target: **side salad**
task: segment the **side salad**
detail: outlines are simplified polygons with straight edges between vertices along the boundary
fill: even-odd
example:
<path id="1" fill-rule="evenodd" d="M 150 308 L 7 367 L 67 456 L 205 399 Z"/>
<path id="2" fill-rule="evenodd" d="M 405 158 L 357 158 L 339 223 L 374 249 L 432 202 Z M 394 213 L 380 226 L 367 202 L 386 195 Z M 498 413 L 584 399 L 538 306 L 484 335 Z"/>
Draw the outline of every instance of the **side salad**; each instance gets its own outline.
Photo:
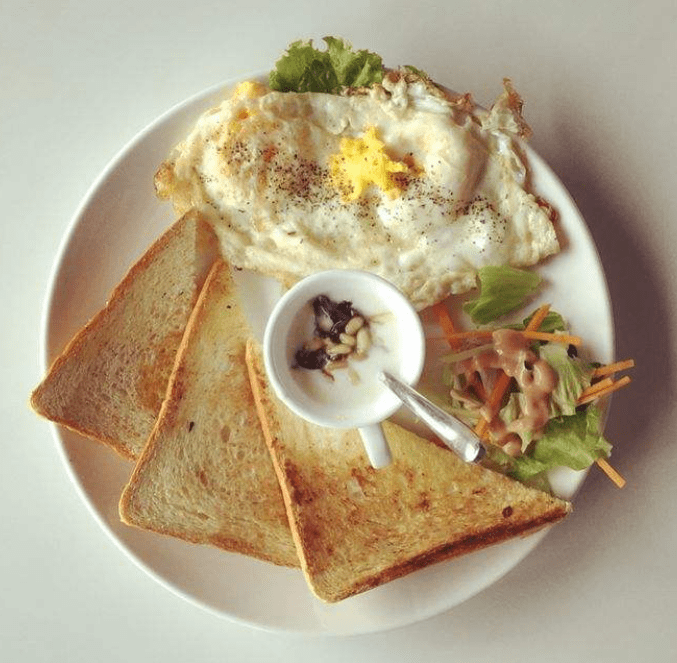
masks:
<path id="1" fill-rule="evenodd" d="M 443 303 L 435 306 L 438 319 L 452 350 L 443 357 L 443 382 L 449 392 L 444 407 L 474 429 L 486 443 L 487 453 L 485 462 L 491 467 L 525 483 L 549 491 L 548 470 L 563 466 L 582 471 L 597 462 L 620 487 L 625 482 L 606 462 L 613 445 L 601 434 L 602 416 L 600 399 L 630 382 L 628 375 L 614 380 L 615 374 L 635 365 L 629 360 L 604 366 L 581 358 L 581 339 L 571 335 L 562 316 L 547 305 L 540 307 L 519 323 L 498 324 L 504 316 L 521 308 L 540 286 L 541 279 L 536 273 L 508 267 L 484 267 L 479 274 L 479 295 L 464 304 L 464 311 L 477 326 L 471 330 L 457 331 Z"/>

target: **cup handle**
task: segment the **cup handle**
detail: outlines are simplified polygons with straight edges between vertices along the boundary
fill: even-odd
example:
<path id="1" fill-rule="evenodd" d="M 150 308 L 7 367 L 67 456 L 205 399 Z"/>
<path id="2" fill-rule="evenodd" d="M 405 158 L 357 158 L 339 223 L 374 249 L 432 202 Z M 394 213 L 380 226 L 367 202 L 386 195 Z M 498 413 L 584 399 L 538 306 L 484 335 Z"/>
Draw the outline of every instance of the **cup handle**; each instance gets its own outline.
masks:
<path id="1" fill-rule="evenodd" d="M 358 428 L 368 457 L 372 466 L 377 469 L 384 467 L 390 464 L 392 460 L 390 449 L 380 424 L 374 424 Z"/>

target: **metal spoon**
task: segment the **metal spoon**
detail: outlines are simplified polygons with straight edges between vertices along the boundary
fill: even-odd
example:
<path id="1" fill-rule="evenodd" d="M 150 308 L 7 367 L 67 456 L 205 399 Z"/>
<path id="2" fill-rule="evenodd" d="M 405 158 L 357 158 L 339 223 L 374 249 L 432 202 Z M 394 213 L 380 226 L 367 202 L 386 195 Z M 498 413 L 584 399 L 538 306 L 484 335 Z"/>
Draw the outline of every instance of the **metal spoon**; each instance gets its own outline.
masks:
<path id="1" fill-rule="evenodd" d="M 484 456 L 485 450 L 481 443 L 480 439 L 470 428 L 457 418 L 438 407 L 411 387 L 397 379 L 388 372 L 381 372 L 378 378 L 416 415 L 453 451 L 462 459 L 467 462 L 476 462 Z"/>

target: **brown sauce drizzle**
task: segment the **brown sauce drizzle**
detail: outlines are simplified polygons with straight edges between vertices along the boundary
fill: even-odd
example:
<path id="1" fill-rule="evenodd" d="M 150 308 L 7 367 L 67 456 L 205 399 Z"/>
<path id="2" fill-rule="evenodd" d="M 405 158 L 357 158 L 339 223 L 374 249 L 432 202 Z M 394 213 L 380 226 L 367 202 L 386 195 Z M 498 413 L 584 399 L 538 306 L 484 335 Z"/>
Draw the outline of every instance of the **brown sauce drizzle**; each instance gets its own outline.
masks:
<path id="1" fill-rule="evenodd" d="M 502 329 L 493 332 L 493 349 L 481 353 L 461 363 L 461 368 L 468 378 L 477 372 L 483 373 L 490 369 L 500 369 L 515 381 L 524 398 L 523 414 L 506 426 L 496 416 L 501 405 L 497 405 L 492 411 L 488 405 L 482 408 L 482 413 L 491 423 L 491 430 L 499 439 L 514 433 L 537 433 L 549 421 L 549 396 L 557 384 L 557 374 L 547 362 L 539 357 L 531 348 L 531 341 L 518 332 L 510 329 Z"/>

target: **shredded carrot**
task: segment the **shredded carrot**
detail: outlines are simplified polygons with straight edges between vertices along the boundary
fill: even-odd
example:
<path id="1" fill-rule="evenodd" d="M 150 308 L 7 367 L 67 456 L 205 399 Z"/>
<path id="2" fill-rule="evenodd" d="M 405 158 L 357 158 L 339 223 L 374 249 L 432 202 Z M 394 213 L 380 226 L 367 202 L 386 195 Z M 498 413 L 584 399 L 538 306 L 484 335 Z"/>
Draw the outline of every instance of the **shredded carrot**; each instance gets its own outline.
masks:
<path id="1" fill-rule="evenodd" d="M 529 331 L 537 331 L 547 316 L 550 309 L 550 304 L 544 304 L 535 312 L 532 318 L 528 324 L 526 329 Z"/>
<path id="2" fill-rule="evenodd" d="M 618 488 L 623 488 L 626 483 L 625 479 L 610 465 L 606 459 L 602 458 L 598 458 L 596 461 L 597 464 L 611 480 L 615 483 Z"/>
<path id="3" fill-rule="evenodd" d="M 579 405 L 584 400 L 600 391 L 610 387 L 613 383 L 612 379 L 609 376 L 599 381 L 593 383 L 581 392 L 578 399 Z"/>
<path id="4" fill-rule="evenodd" d="M 601 377 L 632 368 L 636 365 L 633 359 L 629 359 L 627 360 L 619 361 L 614 363 L 598 367 L 592 373 L 593 377 Z"/>
<path id="5" fill-rule="evenodd" d="M 582 344 L 582 340 L 580 337 L 561 333 L 554 333 L 534 331 L 524 330 L 523 335 L 528 338 L 534 340 L 551 341 L 571 345 L 578 346 Z"/>
<path id="6" fill-rule="evenodd" d="M 499 377 L 489 398 L 488 404 L 491 409 L 494 409 L 498 407 L 509 385 L 511 378 L 506 373 L 502 373 Z"/>
<path id="7" fill-rule="evenodd" d="M 486 435 L 488 426 L 488 422 L 486 418 L 482 417 L 477 423 L 474 428 L 474 431 L 478 437 L 482 440 L 486 440 Z"/>
<path id="8" fill-rule="evenodd" d="M 432 307 L 437 317 L 438 322 L 443 332 L 445 337 L 452 349 L 458 349 L 458 345 L 454 339 L 455 334 L 457 333 L 453 322 L 446 306 L 443 302 L 439 302 Z"/>
<path id="9" fill-rule="evenodd" d="M 581 337 L 560 333 L 543 332 L 524 330 L 514 330 L 518 333 L 531 340 L 537 340 L 562 343 L 568 345 L 582 345 Z M 489 329 L 456 332 L 449 334 L 444 334 L 450 345 L 458 346 L 461 341 L 474 340 L 483 340 L 491 338 L 495 330 Z"/>
<path id="10" fill-rule="evenodd" d="M 629 377 L 625 376 L 616 381 L 611 380 L 610 376 L 618 372 L 635 367 L 635 363 L 633 359 L 628 359 L 599 367 L 593 371 L 592 376 L 605 378 L 600 380 L 592 385 L 582 393 L 578 400 L 578 404 L 583 404 L 617 390 L 626 385 L 631 381 Z M 599 458 L 595 462 L 615 484 L 619 488 L 623 488 L 627 481 L 603 458 Z"/>
<path id="11" fill-rule="evenodd" d="M 606 387 L 584 397 L 579 397 L 577 404 L 580 405 L 587 403 L 607 395 L 627 385 L 631 382 L 631 378 L 628 376 L 624 376 L 616 381 L 612 381 L 612 383 Z"/>

